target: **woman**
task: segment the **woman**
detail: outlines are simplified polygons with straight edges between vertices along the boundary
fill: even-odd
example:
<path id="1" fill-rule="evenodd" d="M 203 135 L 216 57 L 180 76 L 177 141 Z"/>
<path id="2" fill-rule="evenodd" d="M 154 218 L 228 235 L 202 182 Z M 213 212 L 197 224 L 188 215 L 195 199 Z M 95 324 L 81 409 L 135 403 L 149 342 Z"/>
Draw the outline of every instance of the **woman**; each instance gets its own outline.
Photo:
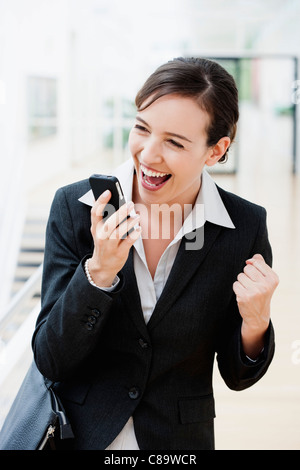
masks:
<path id="1" fill-rule="evenodd" d="M 214 449 L 213 419 L 215 415 L 212 382 L 212 372 L 215 353 L 222 378 L 232 390 L 242 390 L 256 383 L 266 372 L 274 354 L 274 335 L 270 317 L 270 300 L 279 280 L 271 268 L 271 249 L 268 241 L 265 210 L 217 187 L 204 169 L 226 159 L 229 147 L 234 138 L 238 116 L 238 94 L 233 78 L 217 63 L 205 59 L 179 58 L 160 66 L 149 78 L 136 97 L 137 115 L 129 140 L 132 161 L 126 162 L 117 173 L 128 202 L 106 220 L 102 218 L 103 211 L 111 196 L 106 190 L 94 203 L 87 180 L 60 189 L 55 196 L 48 222 L 42 291 L 42 308 L 33 338 L 33 351 L 38 368 L 46 377 L 57 382 L 57 390 L 64 404 L 75 434 L 74 449 Z"/>

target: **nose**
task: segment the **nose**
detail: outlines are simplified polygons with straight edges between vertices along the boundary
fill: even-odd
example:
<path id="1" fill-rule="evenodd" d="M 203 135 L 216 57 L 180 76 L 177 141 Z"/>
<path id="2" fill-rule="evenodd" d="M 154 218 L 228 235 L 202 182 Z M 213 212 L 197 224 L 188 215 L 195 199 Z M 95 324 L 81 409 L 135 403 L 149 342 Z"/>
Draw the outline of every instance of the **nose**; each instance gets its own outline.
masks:
<path id="1" fill-rule="evenodd" d="M 145 141 L 143 147 L 141 150 L 140 154 L 140 158 L 142 162 L 151 166 L 151 163 L 161 163 L 163 160 L 163 155 L 161 145 L 153 139 L 149 138 L 146 142 Z"/>

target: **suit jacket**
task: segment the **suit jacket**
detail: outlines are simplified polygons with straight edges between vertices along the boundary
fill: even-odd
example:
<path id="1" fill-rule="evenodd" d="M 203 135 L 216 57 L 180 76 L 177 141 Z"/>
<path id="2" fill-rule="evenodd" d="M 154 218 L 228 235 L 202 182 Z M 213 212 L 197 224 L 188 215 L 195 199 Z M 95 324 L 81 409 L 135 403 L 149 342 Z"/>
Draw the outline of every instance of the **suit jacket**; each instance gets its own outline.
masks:
<path id="1" fill-rule="evenodd" d="M 261 253 L 269 265 L 273 261 L 267 234 L 265 209 L 218 188 L 220 195 L 236 229 L 232 230 L 205 222 L 204 247 L 198 251 L 186 250 L 183 239 L 169 277 L 148 324 L 144 320 L 133 265 L 132 249 L 124 267 L 119 274 L 121 280 L 116 290 L 109 293 L 94 287 L 88 282 L 84 272 L 84 261 L 93 252 L 93 242 L 90 230 L 90 208 L 80 203 L 77 199 L 89 189 L 89 182 L 85 180 L 57 190 L 51 209 L 47 228 L 42 289 L 42 306 L 32 341 L 35 360 L 41 373 L 57 383 L 56 388 L 64 404 L 75 434 L 74 449 L 105 449 L 120 432 L 132 415 L 139 449 L 162 450 L 214 449 L 214 423 L 215 412 L 212 382 L 212 373 L 215 354 L 221 375 L 228 386 L 234 390 L 242 390 L 256 383 L 266 372 L 274 354 L 274 331 L 270 323 L 263 352 L 256 363 L 250 363 L 242 353 L 240 332 L 241 321 L 232 285 L 244 267 L 245 261 L 256 253 Z"/>

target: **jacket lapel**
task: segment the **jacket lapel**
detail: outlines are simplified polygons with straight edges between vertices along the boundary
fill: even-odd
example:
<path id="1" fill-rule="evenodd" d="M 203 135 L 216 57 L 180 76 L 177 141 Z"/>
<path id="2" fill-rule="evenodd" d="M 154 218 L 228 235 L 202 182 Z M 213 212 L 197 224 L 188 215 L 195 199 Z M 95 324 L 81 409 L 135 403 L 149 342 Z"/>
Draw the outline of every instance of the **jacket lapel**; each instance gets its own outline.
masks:
<path id="1" fill-rule="evenodd" d="M 172 305 L 181 294 L 190 280 L 194 273 L 199 267 L 207 255 L 222 228 L 223 227 L 206 222 L 205 224 L 204 239 L 204 243 L 202 248 L 198 250 L 188 250 L 186 245 L 187 239 L 183 238 L 175 260 L 166 284 L 149 321 L 147 326 L 149 330 L 155 327 L 168 311 Z"/>
<path id="2" fill-rule="evenodd" d="M 166 284 L 147 325 L 144 319 L 141 304 L 133 263 L 133 248 L 131 248 L 127 261 L 122 270 L 124 274 L 125 284 L 121 294 L 123 303 L 134 323 L 145 340 L 150 340 L 148 332 L 157 325 L 169 310 L 173 304 L 183 291 L 195 272 L 202 263 L 212 247 L 215 240 L 223 227 L 206 222 L 205 224 L 204 241 L 203 247 L 198 250 L 188 250 L 185 244 L 190 242 L 183 237 L 175 260 Z"/>

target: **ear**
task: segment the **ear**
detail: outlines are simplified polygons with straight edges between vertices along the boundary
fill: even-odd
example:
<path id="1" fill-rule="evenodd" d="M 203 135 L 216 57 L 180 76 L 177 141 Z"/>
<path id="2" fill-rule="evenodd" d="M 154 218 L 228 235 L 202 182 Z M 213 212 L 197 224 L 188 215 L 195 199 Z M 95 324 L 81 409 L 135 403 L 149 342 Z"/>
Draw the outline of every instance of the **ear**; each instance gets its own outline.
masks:
<path id="1" fill-rule="evenodd" d="M 208 166 L 212 166 L 216 164 L 225 153 L 229 146 L 231 142 L 230 138 L 226 136 L 227 137 L 222 137 L 218 142 L 218 143 L 213 146 L 206 161 L 206 165 Z"/>

